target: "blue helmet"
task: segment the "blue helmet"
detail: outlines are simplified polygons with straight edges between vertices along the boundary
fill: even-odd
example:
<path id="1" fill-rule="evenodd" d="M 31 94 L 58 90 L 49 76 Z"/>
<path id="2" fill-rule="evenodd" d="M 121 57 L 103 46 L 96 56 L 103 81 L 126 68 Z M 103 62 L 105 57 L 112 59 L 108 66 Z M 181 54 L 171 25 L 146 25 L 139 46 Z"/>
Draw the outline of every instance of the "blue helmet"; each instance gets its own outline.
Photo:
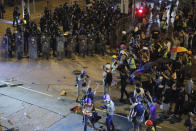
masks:
<path id="1" fill-rule="evenodd" d="M 87 101 L 87 103 L 92 103 L 92 102 L 91 98 L 88 98 Z"/>
<path id="2" fill-rule="evenodd" d="M 88 73 L 86 72 L 88 71 L 84 70 L 83 69 L 82 74 L 86 75 Z"/>
<path id="3" fill-rule="evenodd" d="M 137 102 L 141 102 L 143 100 L 141 96 L 139 96 L 135 99 L 137 99 Z"/>
<path id="4" fill-rule="evenodd" d="M 104 98 L 104 101 L 110 101 L 110 97 L 109 94 L 105 94 L 103 98 Z"/>

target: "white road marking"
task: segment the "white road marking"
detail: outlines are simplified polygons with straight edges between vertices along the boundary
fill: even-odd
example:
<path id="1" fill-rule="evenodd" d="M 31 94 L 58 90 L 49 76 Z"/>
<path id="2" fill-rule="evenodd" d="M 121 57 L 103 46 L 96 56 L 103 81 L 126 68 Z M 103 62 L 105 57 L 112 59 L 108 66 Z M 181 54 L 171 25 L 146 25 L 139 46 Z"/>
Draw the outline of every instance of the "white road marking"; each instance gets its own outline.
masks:
<path id="1" fill-rule="evenodd" d="M 34 92 L 44 95 L 51 97 L 53 97 L 53 96 L 46 93 L 45 93 L 38 91 L 27 88 L 22 86 L 17 86 L 20 88 L 28 90 Z"/>
<path id="2" fill-rule="evenodd" d="M 53 97 L 53 96 L 46 93 L 45 93 L 38 91 L 34 90 L 21 86 L 17 86 L 17 87 L 27 90 L 37 93 L 51 97 Z M 10 83 L 3 81 L 2 82 L 8 85 L 12 85 Z"/>

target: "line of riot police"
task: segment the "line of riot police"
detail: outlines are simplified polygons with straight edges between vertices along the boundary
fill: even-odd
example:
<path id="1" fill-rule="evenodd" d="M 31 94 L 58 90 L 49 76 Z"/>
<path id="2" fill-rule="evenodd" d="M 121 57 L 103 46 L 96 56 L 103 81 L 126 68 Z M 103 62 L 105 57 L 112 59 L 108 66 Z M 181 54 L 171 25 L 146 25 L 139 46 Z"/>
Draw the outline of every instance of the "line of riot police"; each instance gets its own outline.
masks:
<path id="1" fill-rule="evenodd" d="M 72 58 L 73 53 L 74 53 L 79 56 L 84 57 L 88 55 L 89 56 L 93 56 L 95 53 L 98 54 L 104 55 L 106 41 L 104 35 L 100 32 L 95 33 L 97 34 L 86 32 L 87 31 L 82 31 L 79 33 L 67 32 L 63 33 L 59 30 L 54 34 L 50 34 L 47 29 L 43 32 L 39 32 L 34 22 L 32 32 L 27 31 L 28 29 L 21 26 L 18 26 L 18 28 L 14 30 L 13 35 L 12 33 L 10 29 L 11 28 L 8 28 L 4 37 L 3 42 L 5 46 L 4 50 L 7 50 L 5 54 L 5 57 L 9 58 L 16 57 L 20 60 L 24 57 L 28 57 L 31 59 L 36 59 L 40 57 L 42 57 L 48 60 L 51 56 L 56 57 L 60 60 L 64 58 L 64 57 L 71 58 Z"/>
<path id="2" fill-rule="evenodd" d="M 62 5 L 54 10 L 53 15 L 48 8 L 45 8 L 44 15 L 40 19 L 39 28 L 35 22 L 30 21 L 27 9 L 25 12 L 25 16 L 24 20 L 21 20 L 19 25 L 16 26 L 13 35 L 8 27 L 5 37 L 9 40 L 3 43 L 8 45 L 7 57 L 17 56 L 18 60 L 24 57 L 28 57 L 31 59 L 37 59 L 38 57 L 42 57 L 48 59 L 52 56 L 56 57 L 60 60 L 65 57 L 71 58 L 73 53 L 74 53 L 84 58 L 87 55 L 93 56 L 95 53 L 98 54 L 104 55 L 105 49 L 105 45 L 109 43 L 110 40 L 109 35 L 112 31 L 111 30 L 117 23 L 116 21 L 121 17 L 120 10 L 117 6 L 116 10 L 113 2 L 104 2 L 103 0 L 94 2 L 90 7 L 87 6 L 85 10 L 81 10 L 79 5 L 76 2 L 71 6 L 66 3 L 62 6 Z M 15 11 L 19 16 L 18 8 L 16 8 Z"/>

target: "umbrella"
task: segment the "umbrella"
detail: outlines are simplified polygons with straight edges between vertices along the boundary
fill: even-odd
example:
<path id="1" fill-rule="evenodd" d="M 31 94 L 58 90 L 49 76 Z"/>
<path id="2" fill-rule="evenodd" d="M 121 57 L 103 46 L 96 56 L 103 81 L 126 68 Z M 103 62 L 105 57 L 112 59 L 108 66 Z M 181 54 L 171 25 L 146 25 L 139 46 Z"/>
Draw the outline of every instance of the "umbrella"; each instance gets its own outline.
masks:
<path id="1" fill-rule="evenodd" d="M 149 62 L 147 63 L 140 68 L 134 71 L 130 76 L 131 79 L 136 78 L 134 77 L 140 75 L 145 76 L 149 76 L 149 73 L 148 73 L 151 67 L 157 63 L 154 62 Z"/>
<path id="2" fill-rule="evenodd" d="M 149 62 L 145 64 L 140 68 L 133 72 L 135 74 L 136 73 L 140 73 L 138 74 L 143 73 L 147 73 L 151 67 L 157 64 L 158 63 L 153 62 Z"/>
<path id="3" fill-rule="evenodd" d="M 187 52 L 188 50 L 186 48 L 178 46 L 178 47 L 172 49 L 170 52 L 175 53 L 183 52 Z"/>

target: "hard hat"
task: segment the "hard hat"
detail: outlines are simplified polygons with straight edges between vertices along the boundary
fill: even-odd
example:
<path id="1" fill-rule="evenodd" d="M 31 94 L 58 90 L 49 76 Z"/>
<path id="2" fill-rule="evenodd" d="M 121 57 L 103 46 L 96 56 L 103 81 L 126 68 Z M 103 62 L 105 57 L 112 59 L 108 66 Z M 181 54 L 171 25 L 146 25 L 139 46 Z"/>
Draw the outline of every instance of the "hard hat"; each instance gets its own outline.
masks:
<path id="1" fill-rule="evenodd" d="M 134 32 L 136 32 L 140 29 L 136 26 L 134 30 Z"/>
<path id="2" fill-rule="evenodd" d="M 105 94 L 104 97 L 104 101 L 110 101 L 110 97 L 109 94 Z"/>
<path id="3" fill-rule="evenodd" d="M 115 55 L 113 55 L 112 58 L 117 59 L 117 56 Z"/>
<path id="4" fill-rule="evenodd" d="M 127 54 L 123 49 L 122 51 L 121 49 L 120 54 L 124 55 L 128 55 Z"/>
<path id="5" fill-rule="evenodd" d="M 192 55 L 192 51 L 188 51 L 186 52 L 190 55 Z"/>
<path id="6" fill-rule="evenodd" d="M 24 24 L 27 24 L 27 22 L 28 21 L 24 20 Z"/>
<path id="7" fill-rule="evenodd" d="M 92 103 L 92 102 L 91 98 L 87 98 L 87 103 Z"/>
<path id="8" fill-rule="evenodd" d="M 126 35 L 126 31 L 122 31 L 122 34 Z"/>
<path id="9" fill-rule="evenodd" d="M 148 50 L 148 47 L 143 47 L 143 50 Z"/>
<path id="10" fill-rule="evenodd" d="M 69 35 L 69 32 L 68 31 L 64 33 L 65 36 Z"/>
<path id="11" fill-rule="evenodd" d="M 146 126 L 151 127 L 153 126 L 153 122 L 151 120 L 147 120 L 145 123 Z"/>
<path id="12" fill-rule="evenodd" d="M 83 69 L 82 74 L 86 75 L 88 73 L 86 72 L 88 71 L 84 70 Z"/>
<path id="13" fill-rule="evenodd" d="M 142 101 L 142 97 L 140 96 L 138 96 L 137 99 L 138 102 L 141 102 Z"/>
<path id="14" fill-rule="evenodd" d="M 105 66 L 106 71 L 107 70 L 111 69 L 111 66 L 108 62 Z"/>

